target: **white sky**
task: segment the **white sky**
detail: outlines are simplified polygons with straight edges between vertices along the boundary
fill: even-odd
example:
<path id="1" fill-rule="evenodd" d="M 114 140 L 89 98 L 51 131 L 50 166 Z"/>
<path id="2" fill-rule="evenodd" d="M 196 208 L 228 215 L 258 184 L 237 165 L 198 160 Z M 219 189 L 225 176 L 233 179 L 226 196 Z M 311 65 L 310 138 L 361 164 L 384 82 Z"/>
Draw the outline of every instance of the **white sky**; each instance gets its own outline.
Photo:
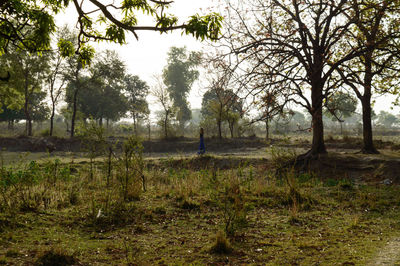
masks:
<path id="1" fill-rule="evenodd" d="M 99 44 L 93 43 L 97 51 L 108 49 L 116 50 L 125 62 L 129 73 L 137 75 L 142 79 L 148 82 L 149 85 L 153 84 L 153 75 L 162 73 L 162 69 L 166 66 L 167 53 L 170 47 L 174 46 L 181 47 L 186 46 L 189 51 L 201 51 L 205 46 L 205 44 L 191 36 L 181 35 L 181 31 L 177 31 L 165 34 L 160 34 L 156 32 L 146 31 L 138 31 L 139 41 L 131 34 L 127 34 L 127 44 L 122 46 L 120 45 L 103 42 Z M 189 16 L 198 13 L 202 15 L 210 12 L 209 8 L 215 6 L 218 0 L 175 0 L 170 9 L 169 12 L 177 16 L 181 22 L 186 21 Z M 202 95 L 205 91 L 200 82 L 196 82 L 193 87 L 188 99 L 192 108 L 201 108 L 201 103 Z M 392 110 L 389 109 L 394 98 L 385 96 L 374 98 L 376 101 L 374 108 L 377 113 L 382 110 L 389 111 L 395 114 L 399 114 L 400 108 L 396 107 Z M 72 6 L 67 10 L 65 14 L 60 14 L 57 18 L 57 25 L 61 26 L 65 24 L 69 24 L 71 28 L 74 27 L 77 20 L 76 12 Z M 140 25 L 146 24 L 139 20 Z M 147 25 L 153 25 L 150 21 Z M 149 109 L 154 111 L 154 107 Z M 152 102 L 150 106 L 155 105 Z"/>
<path id="2" fill-rule="evenodd" d="M 152 78 L 154 74 L 161 74 L 163 69 L 167 63 L 167 53 L 170 47 L 174 46 L 181 47 L 186 46 L 189 51 L 200 51 L 205 44 L 191 36 L 181 35 L 181 31 L 176 31 L 165 34 L 161 34 L 157 32 L 147 31 L 138 31 L 139 41 L 131 34 L 127 34 L 127 45 L 112 44 L 105 42 L 98 44 L 94 43 L 90 44 L 95 47 L 96 51 L 108 49 L 115 50 L 120 54 L 121 58 L 125 61 L 129 73 L 136 75 L 150 84 L 154 83 Z M 188 17 L 197 13 L 201 15 L 208 13 L 207 9 L 213 5 L 213 0 L 175 0 L 168 12 L 177 16 L 181 22 L 187 21 Z M 67 24 L 72 28 L 76 26 L 77 17 L 75 9 L 71 4 L 65 14 L 61 14 L 57 16 L 57 25 L 60 26 Z M 205 91 L 201 86 L 200 82 L 196 82 L 193 87 L 188 99 L 192 108 L 201 108 L 201 103 L 202 95 Z M 149 22 L 145 25 L 153 25 L 154 23 Z"/>

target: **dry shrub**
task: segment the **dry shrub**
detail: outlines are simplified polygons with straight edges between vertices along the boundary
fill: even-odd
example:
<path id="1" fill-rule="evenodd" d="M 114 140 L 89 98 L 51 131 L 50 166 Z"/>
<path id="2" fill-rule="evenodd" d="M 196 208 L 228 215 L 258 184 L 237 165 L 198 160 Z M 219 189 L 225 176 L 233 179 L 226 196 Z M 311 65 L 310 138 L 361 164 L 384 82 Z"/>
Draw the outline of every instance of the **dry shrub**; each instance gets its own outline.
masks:
<path id="1" fill-rule="evenodd" d="M 218 231 L 216 235 L 214 244 L 211 246 L 210 251 L 211 253 L 222 254 L 230 254 L 232 251 L 233 250 L 229 241 L 226 236 L 222 231 Z"/>
<path id="2" fill-rule="evenodd" d="M 77 259 L 72 256 L 65 253 L 65 251 L 59 250 L 52 250 L 54 249 L 47 251 L 43 254 L 36 260 L 35 265 L 40 266 L 50 266 L 56 265 L 60 266 L 75 265 L 78 263 Z"/>

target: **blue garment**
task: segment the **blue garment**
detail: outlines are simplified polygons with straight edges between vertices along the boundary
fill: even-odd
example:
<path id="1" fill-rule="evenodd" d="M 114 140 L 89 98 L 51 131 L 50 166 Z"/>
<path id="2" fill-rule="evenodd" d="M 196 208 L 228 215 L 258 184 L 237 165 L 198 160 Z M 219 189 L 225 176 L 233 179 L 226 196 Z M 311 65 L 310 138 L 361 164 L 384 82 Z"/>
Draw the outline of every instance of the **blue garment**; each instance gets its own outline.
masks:
<path id="1" fill-rule="evenodd" d="M 203 134 L 200 134 L 200 141 L 198 154 L 204 154 L 205 152 L 205 147 Z"/>

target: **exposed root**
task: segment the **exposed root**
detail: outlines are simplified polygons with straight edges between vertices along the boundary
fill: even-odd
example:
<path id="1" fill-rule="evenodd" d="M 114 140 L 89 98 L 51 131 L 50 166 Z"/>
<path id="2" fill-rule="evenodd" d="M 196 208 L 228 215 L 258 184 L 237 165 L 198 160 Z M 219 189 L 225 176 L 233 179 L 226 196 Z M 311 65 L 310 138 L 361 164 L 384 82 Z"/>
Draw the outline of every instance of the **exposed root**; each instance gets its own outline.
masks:
<path id="1" fill-rule="evenodd" d="M 365 148 L 364 146 L 360 152 L 360 153 L 365 154 L 380 154 L 380 153 L 375 147 L 369 148 Z"/>
<path id="2" fill-rule="evenodd" d="M 291 160 L 290 160 L 283 165 L 281 167 L 277 168 L 275 172 L 276 176 L 281 177 L 283 173 L 289 169 L 295 169 L 299 172 L 305 172 L 309 170 L 312 162 L 318 160 L 320 154 L 316 153 L 312 150 L 309 150 L 309 151 L 303 154 L 302 154 Z"/>

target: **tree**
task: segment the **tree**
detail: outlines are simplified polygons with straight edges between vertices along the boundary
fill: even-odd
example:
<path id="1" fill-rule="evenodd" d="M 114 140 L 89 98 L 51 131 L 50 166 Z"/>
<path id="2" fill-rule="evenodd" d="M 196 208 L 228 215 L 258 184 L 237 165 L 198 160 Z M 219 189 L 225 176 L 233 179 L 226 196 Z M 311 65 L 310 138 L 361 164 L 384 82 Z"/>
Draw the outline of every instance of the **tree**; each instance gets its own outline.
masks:
<path id="1" fill-rule="evenodd" d="M 149 87 L 146 82 L 141 80 L 138 76 L 134 75 L 126 75 L 124 78 L 124 89 L 126 96 L 127 94 L 129 110 L 131 114 L 133 120 L 134 126 L 134 133 L 137 134 L 137 125 L 139 120 L 145 118 L 149 115 L 150 111 L 149 112 L 148 104 L 146 98 L 149 92 Z"/>
<path id="2" fill-rule="evenodd" d="M 66 77 L 65 73 L 66 69 L 66 62 L 62 56 L 62 52 L 59 47 L 56 50 L 50 53 L 51 61 L 50 66 L 49 75 L 47 79 L 48 86 L 48 90 L 51 102 L 51 109 L 50 122 L 49 135 L 53 136 L 54 120 L 56 106 L 65 90 Z M 69 38 L 72 42 L 74 37 L 66 26 L 58 32 L 57 39 L 59 41 L 62 39 Z"/>
<path id="3" fill-rule="evenodd" d="M 90 71 L 83 76 L 75 76 L 70 82 L 67 88 L 67 102 L 73 110 L 73 114 L 79 110 L 83 115 L 85 119 L 90 118 L 97 120 L 101 127 L 103 123 L 103 119 L 110 120 L 118 120 L 126 114 L 128 106 L 126 96 L 122 93 L 124 82 L 125 72 L 126 70 L 123 62 L 115 52 L 111 51 L 106 51 L 96 57 L 94 66 L 88 69 Z M 79 61 L 77 65 L 73 65 L 73 67 L 78 67 L 76 71 L 79 71 Z M 77 97 L 77 92 L 79 92 L 79 97 Z"/>
<path id="4" fill-rule="evenodd" d="M 279 91 L 273 90 L 275 91 L 264 91 L 260 98 L 261 98 L 260 101 L 255 101 L 254 104 L 257 105 L 260 109 L 261 112 L 258 118 L 252 120 L 251 123 L 262 121 L 265 123 L 266 135 L 266 140 L 268 140 L 269 139 L 270 123 L 274 118 L 283 114 L 286 101 L 280 104 L 278 96 Z"/>
<path id="5" fill-rule="evenodd" d="M 394 115 L 388 112 L 384 111 L 380 111 L 379 115 L 378 116 L 378 123 L 382 125 L 386 128 L 391 128 L 394 124 L 399 123 L 400 119 L 398 118 Z"/>
<path id="6" fill-rule="evenodd" d="M 332 77 L 336 69 L 361 53 L 362 49 L 351 50 L 341 54 L 332 54 L 337 49 L 341 49 L 340 45 L 353 23 L 352 19 L 344 19 L 343 13 L 347 7 L 347 0 L 317 1 L 307 1 L 253 0 L 234 7 L 231 3 L 229 11 L 230 16 L 225 37 L 225 45 L 230 48 L 230 55 L 236 56 L 238 70 L 242 73 L 244 85 L 249 80 L 259 79 L 267 76 L 275 78 L 264 78 L 268 82 L 262 89 L 272 86 L 279 86 L 287 98 L 307 109 L 312 116 L 313 141 L 310 151 L 304 155 L 305 159 L 326 152 L 323 127 L 322 112 L 324 99 L 337 87 L 338 80 Z"/>
<path id="7" fill-rule="evenodd" d="M 49 70 L 49 54 L 45 52 L 42 56 L 31 54 L 25 51 L 9 51 L 9 53 L 2 56 L 2 61 L 9 67 L 12 76 L 5 86 L 14 89 L 14 93 L 20 99 L 14 101 L 22 103 L 26 122 L 26 129 L 25 133 L 29 136 L 32 136 L 32 120 L 33 108 L 38 105 L 37 101 L 41 102 L 45 96 L 45 94 L 41 93 L 42 87 Z M 18 107 L 13 109 L 18 111 Z M 36 100 L 36 104 L 34 104 L 34 100 Z"/>
<path id="8" fill-rule="evenodd" d="M 8 122 L 8 128 L 9 130 L 13 130 L 14 128 L 14 123 L 24 119 L 24 113 L 22 109 L 17 110 L 9 109 L 6 104 L 2 103 L 3 109 L 1 113 L 0 114 L 0 122 Z"/>
<path id="9" fill-rule="evenodd" d="M 46 1 L 46 5 L 44 6 L 35 1 L 17 0 L 11 1 L 0 1 L 1 20 L 0 25 L 0 55 L 7 52 L 10 45 L 14 48 L 17 47 L 26 50 L 30 52 L 41 51 L 50 49 L 51 34 L 56 30 L 54 19 L 54 14 L 58 13 L 67 3 L 69 1 Z"/>
<path id="10" fill-rule="evenodd" d="M 231 90 L 221 87 L 222 83 L 215 82 L 213 87 L 209 90 L 203 95 L 202 106 L 201 112 L 204 119 L 210 118 L 214 119 L 217 125 L 218 131 L 218 136 L 221 140 L 222 136 L 222 122 L 227 120 L 230 129 L 231 137 L 233 138 L 234 127 L 238 120 L 242 117 L 243 113 L 243 104 L 240 98 Z"/>
<path id="11" fill-rule="evenodd" d="M 81 89 L 85 86 L 85 82 L 89 80 L 86 77 L 82 76 L 85 70 L 82 65 L 77 56 L 73 56 L 68 58 L 67 63 L 66 80 L 67 78 L 66 97 L 66 101 L 69 102 L 69 108 L 72 108 L 71 115 L 71 120 L 70 137 L 73 138 L 75 133 L 75 126 L 78 107 L 78 96 Z"/>
<path id="12" fill-rule="evenodd" d="M 77 100 L 77 108 L 82 114 L 84 119 L 93 119 L 98 122 L 99 126 L 103 126 L 103 121 L 106 120 L 108 125 L 109 120 L 115 121 L 126 115 L 128 108 L 127 100 L 120 89 L 121 88 L 106 85 L 97 79 L 93 79 L 90 77 L 86 77 L 82 83 L 82 84 L 79 96 Z M 67 93 L 67 101 L 71 106 L 73 103 L 73 98 L 70 97 L 72 93 Z"/>
<path id="13" fill-rule="evenodd" d="M 0 54 L 6 51 L 10 43 L 29 51 L 46 50 L 50 48 L 50 36 L 55 30 L 54 16 L 72 3 L 78 15 L 78 45 L 76 46 L 68 40 L 60 40 L 59 45 L 65 56 L 70 56 L 75 52 L 80 55 L 79 60 L 82 65 L 88 63 L 93 55 L 93 49 L 85 45 L 90 41 L 108 41 L 124 44 L 126 32 L 130 32 L 138 39 L 138 31 L 158 31 L 162 33 L 180 29 L 185 33 L 201 39 L 217 39 L 220 33 L 222 16 L 212 13 L 204 16 L 194 15 L 186 22 L 179 24 L 178 18 L 165 12 L 173 2 L 161 0 L 124 0 L 119 4 L 95 0 L 80 1 L 76 0 L 44 0 L 38 1 L 14 0 L 12 1 L 0 1 L 1 20 L 0 27 Z M 150 26 L 139 25 L 137 15 L 142 12 L 155 20 L 155 24 Z M 105 31 L 100 31 L 101 27 Z"/>
<path id="14" fill-rule="evenodd" d="M 122 92 L 124 84 L 124 78 L 126 74 L 126 69 L 125 64 L 115 51 L 107 50 L 98 56 L 95 61 L 95 65 L 91 69 L 91 74 L 89 82 L 98 87 L 93 89 L 98 91 L 97 96 L 98 94 L 97 104 L 98 108 L 96 112 L 96 116 L 92 117 L 98 119 L 101 126 L 103 119 L 110 120 L 118 120 L 126 114 L 128 108 L 127 105 L 127 98 Z"/>
<path id="15" fill-rule="evenodd" d="M 161 114 L 162 118 L 161 124 L 164 132 L 164 136 L 167 140 L 169 136 L 170 121 L 173 115 L 175 110 L 174 111 L 173 102 L 171 98 L 170 98 L 168 90 L 161 77 L 156 76 L 154 79 L 155 79 L 155 84 L 152 88 L 151 94 L 155 97 L 158 103 L 162 106 L 162 110 Z"/>
<path id="16" fill-rule="evenodd" d="M 357 106 L 357 99 L 351 95 L 341 91 L 339 91 L 327 97 L 325 105 L 327 110 L 325 112 L 326 115 L 332 118 L 332 120 L 337 120 L 340 124 L 341 130 L 341 134 L 343 134 L 343 128 L 342 123 L 344 122 L 343 118 L 347 118 L 354 114 L 356 110 Z"/>
<path id="17" fill-rule="evenodd" d="M 163 79 L 166 86 L 167 86 L 170 97 L 173 101 L 174 106 L 176 110 L 176 117 L 179 123 L 180 129 L 183 134 L 184 131 L 185 123 L 191 119 L 191 111 L 187 98 L 193 83 L 199 77 L 199 73 L 195 68 L 200 62 L 200 54 L 195 52 L 188 53 L 186 48 L 171 47 L 168 54 L 168 64 L 163 71 Z"/>
<path id="18" fill-rule="evenodd" d="M 379 153 L 373 143 L 373 137 L 371 117 L 371 99 L 373 91 L 380 92 L 388 92 L 397 93 L 397 85 L 400 67 L 398 63 L 400 54 L 398 43 L 400 36 L 400 26 L 398 22 L 399 19 L 400 5 L 399 1 L 360 1 L 350 0 L 351 9 L 346 14 L 356 22 L 352 34 L 348 34 L 346 44 L 343 48 L 357 49 L 357 47 L 365 47 L 366 50 L 348 64 L 344 65 L 337 69 L 343 79 L 353 90 L 360 101 L 362 106 L 363 122 L 363 153 Z"/>

